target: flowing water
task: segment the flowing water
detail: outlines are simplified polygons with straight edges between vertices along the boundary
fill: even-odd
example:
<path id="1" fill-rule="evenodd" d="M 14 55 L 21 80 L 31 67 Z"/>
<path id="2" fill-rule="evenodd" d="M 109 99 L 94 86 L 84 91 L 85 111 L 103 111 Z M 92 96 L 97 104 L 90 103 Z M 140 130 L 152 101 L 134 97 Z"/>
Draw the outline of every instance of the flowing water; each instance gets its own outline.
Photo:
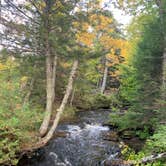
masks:
<path id="1" fill-rule="evenodd" d="M 21 166 L 100 166 L 104 165 L 104 161 L 108 159 L 115 159 L 119 152 L 118 145 L 112 142 L 103 139 L 103 135 L 110 130 L 108 126 L 102 126 L 102 124 L 108 120 L 109 111 L 95 111 L 79 112 L 77 116 L 78 122 L 74 124 L 63 124 L 58 126 L 57 130 L 60 131 L 67 132 L 67 137 L 63 138 L 61 137 L 54 139 L 46 146 L 39 151 L 35 153 L 35 155 L 25 161 Z"/>

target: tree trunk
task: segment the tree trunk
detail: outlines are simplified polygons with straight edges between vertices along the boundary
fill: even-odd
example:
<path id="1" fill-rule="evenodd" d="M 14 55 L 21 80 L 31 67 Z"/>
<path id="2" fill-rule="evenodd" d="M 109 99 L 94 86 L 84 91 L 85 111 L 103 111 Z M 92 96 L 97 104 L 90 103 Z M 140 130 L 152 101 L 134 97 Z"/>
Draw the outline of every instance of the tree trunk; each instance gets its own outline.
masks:
<path id="1" fill-rule="evenodd" d="M 41 136 L 43 136 L 46 134 L 49 124 L 51 116 L 53 105 L 53 101 L 55 96 L 54 92 L 55 94 L 54 85 L 55 83 L 56 67 L 57 58 L 56 55 L 54 61 L 53 58 L 51 55 L 51 42 L 49 38 L 50 38 L 51 26 L 51 15 L 52 1 L 48 0 L 48 1 L 45 0 L 45 6 L 43 9 L 43 29 L 45 33 L 43 35 L 45 51 L 46 61 L 46 94 L 47 92 L 46 99 L 46 108 L 45 115 L 43 121 L 39 130 Z"/>
<path id="2" fill-rule="evenodd" d="M 73 102 L 75 95 L 75 86 L 72 91 L 70 103 L 70 106 L 73 106 Z"/>
<path id="3" fill-rule="evenodd" d="M 159 12 L 161 23 L 161 28 L 163 37 L 163 41 L 164 45 L 163 52 L 162 69 L 162 97 L 164 101 L 166 98 L 166 18 L 165 14 L 166 10 L 165 8 L 166 2 L 165 0 L 156 0 L 156 4 L 157 4 L 159 8 Z"/>
<path id="4" fill-rule="evenodd" d="M 45 144 L 51 139 L 58 124 L 61 116 L 63 112 L 68 101 L 69 97 L 70 96 L 72 91 L 74 78 L 78 67 L 78 60 L 75 60 L 73 64 L 69 79 L 68 84 L 66 89 L 66 93 L 65 93 L 64 97 L 60 106 L 57 110 L 57 113 L 52 126 L 46 136 L 43 138 L 42 139 L 40 143 L 40 144 L 44 145 L 42 144 Z"/>
<path id="5" fill-rule="evenodd" d="M 162 94 L 164 101 L 166 98 L 166 48 L 165 46 L 163 54 L 163 58 L 162 71 Z"/>
<path id="6" fill-rule="evenodd" d="M 32 91 L 34 87 L 35 79 L 33 75 L 32 77 L 34 78 L 32 78 L 29 86 L 29 90 L 27 94 L 25 95 L 23 103 L 23 109 L 25 105 L 27 102 L 28 102 L 31 95 Z M 37 69 L 37 64 L 36 63 L 33 67 L 35 72 L 36 67 Z"/>
<path id="7" fill-rule="evenodd" d="M 101 93 L 103 94 L 106 88 L 107 79 L 108 73 L 108 63 L 106 58 L 105 63 L 105 67 L 103 77 L 101 88 Z"/>
<path id="8" fill-rule="evenodd" d="M 23 104 L 23 108 L 27 102 L 28 102 L 32 92 L 34 86 L 35 78 L 32 78 L 30 83 L 29 90 L 24 99 Z"/>
<path id="9" fill-rule="evenodd" d="M 57 54 L 54 58 L 53 70 L 52 83 L 53 84 L 52 89 L 53 87 L 52 91 L 54 91 L 52 99 L 52 104 L 54 102 L 55 98 L 55 85 L 56 77 L 57 63 L 58 57 Z"/>
<path id="10" fill-rule="evenodd" d="M 165 158 L 166 158 L 166 152 L 158 154 L 157 154 L 145 157 L 141 159 L 140 163 L 143 163 L 152 162 L 158 159 Z"/>
<path id="11" fill-rule="evenodd" d="M 53 75 L 52 60 L 51 56 L 48 54 L 46 58 L 46 91 L 47 95 L 46 100 L 46 108 L 45 115 L 43 121 L 39 130 L 41 136 L 44 136 L 46 133 L 49 125 L 52 109 L 52 103 L 54 94 L 53 87 Z"/>

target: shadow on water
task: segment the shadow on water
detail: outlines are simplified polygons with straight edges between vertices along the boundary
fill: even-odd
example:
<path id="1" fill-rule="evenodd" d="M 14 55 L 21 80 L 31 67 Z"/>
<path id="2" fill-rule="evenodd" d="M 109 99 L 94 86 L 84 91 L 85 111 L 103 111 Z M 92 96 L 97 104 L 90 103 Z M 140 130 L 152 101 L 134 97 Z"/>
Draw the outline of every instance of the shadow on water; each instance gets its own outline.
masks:
<path id="1" fill-rule="evenodd" d="M 62 124 L 58 126 L 57 130 L 61 132 L 66 132 L 67 136 L 64 138 L 61 137 L 51 140 L 49 144 L 43 148 L 39 150 L 30 158 L 27 157 L 22 159 L 19 164 L 19 166 L 100 166 L 104 165 L 104 161 L 111 158 L 115 159 L 119 152 L 118 145 L 112 142 L 103 139 L 103 134 L 107 133 L 110 130 L 108 126 L 102 126 L 108 119 L 109 111 L 105 111 L 101 110 L 102 111 L 97 111 L 79 112 L 77 116 L 79 120 L 76 124 Z"/>

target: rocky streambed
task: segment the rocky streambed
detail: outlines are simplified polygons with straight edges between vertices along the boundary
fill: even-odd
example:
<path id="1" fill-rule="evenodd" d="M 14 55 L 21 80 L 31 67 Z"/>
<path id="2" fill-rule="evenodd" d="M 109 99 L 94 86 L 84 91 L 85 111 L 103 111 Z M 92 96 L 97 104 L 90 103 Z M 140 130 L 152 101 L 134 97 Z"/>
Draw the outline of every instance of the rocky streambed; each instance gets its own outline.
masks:
<path id="1" fill-rule="evenodd" d="M 65 123 L 58 126 L 55 136 L 48 145 L 34 153 L 34 155 L 30 157 L 23 157 L 20 161 L 19 166 L 123 166 L 125 165 L 121 159 L 119 158 L 120 152 L 119 144 L 116 142 L 118 138 L 114 131 L 108 126 L 103 124 L 108 121 L 109 115 L 109 110 L 100 110 L 98 111 L 82 111 L 77 114 L 77 122 L 71 123 Z"/>

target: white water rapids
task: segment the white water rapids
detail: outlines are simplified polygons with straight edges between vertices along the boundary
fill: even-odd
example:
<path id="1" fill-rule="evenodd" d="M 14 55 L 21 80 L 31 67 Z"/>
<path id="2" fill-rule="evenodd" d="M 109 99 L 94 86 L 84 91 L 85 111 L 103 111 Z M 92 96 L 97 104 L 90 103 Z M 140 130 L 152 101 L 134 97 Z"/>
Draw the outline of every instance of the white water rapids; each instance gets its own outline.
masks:
<path id="1" fill-rule="evenodd" d="M 102 126 L 103 123 L 108 120 L 109 111 L 87 111 L 89 112 L 78 113 L 79 122 L 72 124 L 64 124 L 59 126 L 57 130 L 62 132 L 66 132 L 67 136 L 64 138 L 59 137 L 50 141 L 49 145 L 45 147 L 38 152 L 37 151 L 38 155 L 36 155 L 27 161 L 27 165 L 20 165 L 23 166 L 104 166 L 105 160 L 110 159 L 114 159 L 118 155 L 119 151 L 118 145 L 112 142 L 103 139 L 103 135 L 109 132 L 110 128 L 106 126 Z"/>

